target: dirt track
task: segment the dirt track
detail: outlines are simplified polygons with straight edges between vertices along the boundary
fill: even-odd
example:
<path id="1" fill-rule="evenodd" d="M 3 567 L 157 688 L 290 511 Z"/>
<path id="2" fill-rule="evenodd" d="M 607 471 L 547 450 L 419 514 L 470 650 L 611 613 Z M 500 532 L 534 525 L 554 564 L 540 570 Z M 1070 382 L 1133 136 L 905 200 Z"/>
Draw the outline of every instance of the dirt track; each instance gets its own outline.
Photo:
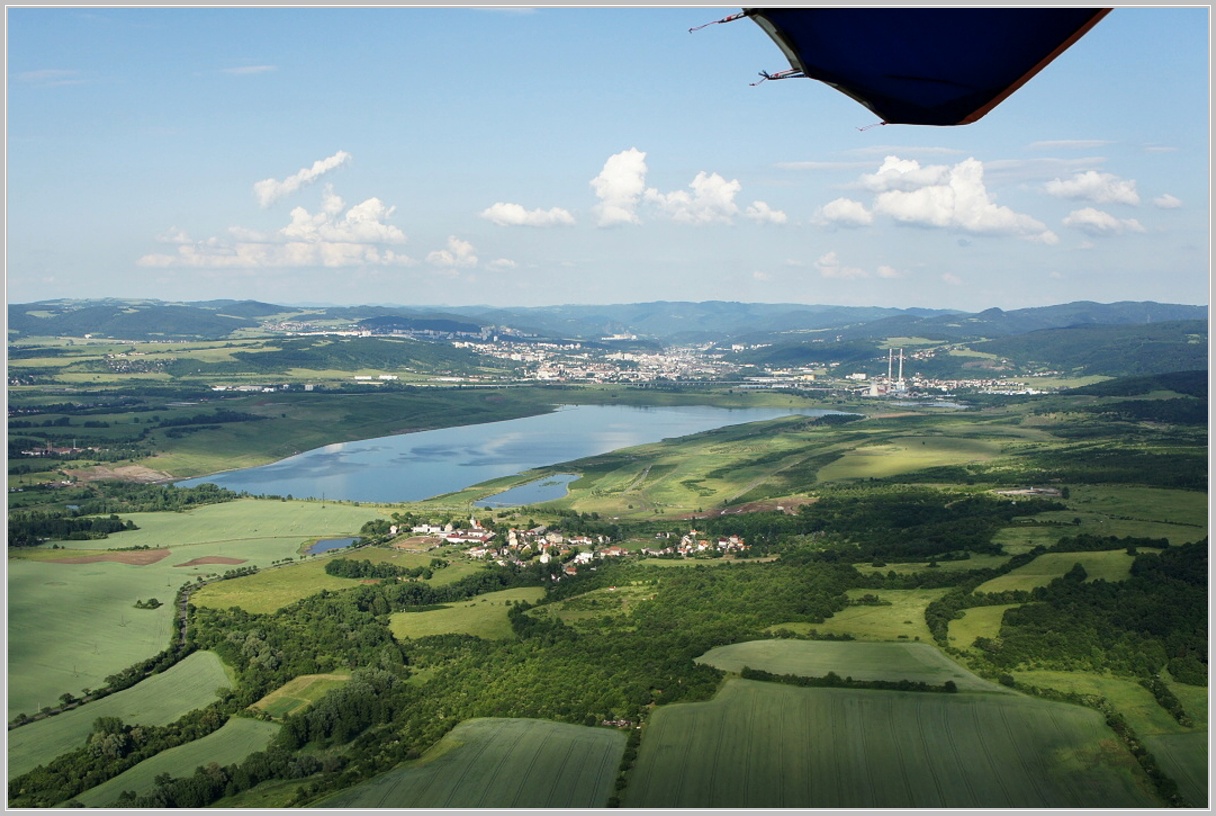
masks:
<path id="1" fill-rule="evenodd" d="M 117 467 L 105 466 L 99 466 L 83 469 L 63 469 L 64 474 L 81 482 L 87 482 L 108 479 L 147 484 L 171 481 L 175 478 L 169 474 L 138 465 L 126 465 Z"/>
<path id="2" fill-rule="evenodd" d="M 52 563 L 73 564 L 80 564 L 104 562 L 113 562 L 141 566 L 155 563 L 170 555 L 170 549 L 156 549 L 154 550 L 139 550 L 111 551 L 95 554 L 54 559 Z"/>

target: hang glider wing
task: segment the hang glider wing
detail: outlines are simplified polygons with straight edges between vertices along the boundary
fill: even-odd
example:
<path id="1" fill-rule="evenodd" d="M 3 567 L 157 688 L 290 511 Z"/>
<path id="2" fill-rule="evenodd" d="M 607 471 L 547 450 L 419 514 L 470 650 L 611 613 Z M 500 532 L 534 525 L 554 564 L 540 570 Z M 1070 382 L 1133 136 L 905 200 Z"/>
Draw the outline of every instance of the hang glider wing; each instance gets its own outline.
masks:
<path id="1" fill-rule="evenodd" d="M 890 124 L 955 125 L 975 123 L 1091 29 L 1111 9 L 1031 7 L 940 8 L 856 7 L 848 8 L 748 8 L 740 15 L 750 17 L 777 43 L 789 61 L 792 70 L 763 75 L 766 79 L 803 76 L 819 80 L 856 99 Z"/>

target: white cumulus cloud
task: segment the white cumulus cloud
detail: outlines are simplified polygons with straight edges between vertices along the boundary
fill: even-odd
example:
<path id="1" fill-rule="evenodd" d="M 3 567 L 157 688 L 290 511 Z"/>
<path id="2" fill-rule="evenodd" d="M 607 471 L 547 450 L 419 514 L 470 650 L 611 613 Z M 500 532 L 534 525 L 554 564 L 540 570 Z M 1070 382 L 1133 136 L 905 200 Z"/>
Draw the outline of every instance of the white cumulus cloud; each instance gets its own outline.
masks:
<path id="1" fill-rule="evenodd" d="M 721 222 L 729 223 L 739 210 L 733 199 L 743 186 L 736 180 L 728 181 L 718 174 L 700 171 L 689 185 L 692 192 L 679 190 L 664 194 L 652 188 L 645 191 L 645 201 L 655 204 L 675 221 L 694 224 Z"/>
<path id="2" fill-rule="evenodd" d="M 229 227 L 228 236 L 194 240 L 176 226 L 160 237 L 160 241 L 174 245 L 175 252 L 148 254 L 137 260 L 138 265 L 151 267 L 246 268 L 392 266 L 412 265 L 414 260 L 394 248 L 407 242 L 406 234 L 388 222 L 395 209 L 372 197 L 350 208 L 327 186 L 320 211 L 313 213 L 302 207 L 293 208 L 288 225 L 269 235 L 241 226 Z"/>
<path id="3" fill-rule="evenodd" d="M 314 181 L 322 175 L 348 162 L 352 158 L 350 153 L 341 150 L 325 159 L 316 160 L 311 167 L 301 169 L 294 174 L 282 180 L 270 178 L 257 182 L 253 185 L 253 191 L 261 206 L 266 207 L 283 196 L 287 195 Z"/>
<path id="4" fill-rule="evenodd" d="M 480 216 L 500 226 L 522 226 L 545 227 L 574 225 L 575 221 L 573 215 L 564 209 L 555 207 L 548 210 L 536 209 L 527 211 L 521 204 L 497 202 L 480 213 Z"/>
<path id="5" fill-rule="evenodd" d="M 785 224 L 788 220 L 787 214 L 784 211 L 772 209 L 766 202 L 756 200 L 747 208 L 745 213 L 747 217 L 755 221 L 762 223 Z"/>
<path id="6" fill-rule="evenodd" d="M 841 263 L 835 251 L 829 251 L 816 260 L 815 265 L 822 277 L 826 278 L 845 279 L 868 278 L 869 274 L 862 268 L 846 266 Z"/>
<path id="7" fill-rule="evenodd" d="M 1182 207 L 1182 201 L 1176 197 L 1167 193 L 1153 199 L 1153 204 L 1160 209 L 1176 209 Z"/>
<path id="8" fill-rule="evenodd" d="M 1091 201 L 1097 203 L 1118 203 L 1138 206 L 1140 202 L 1135 180 L 1123 179 L 1111 173 L 1089 170 L 1084 172 L 1077 173 L 1068 179 L 1056 178 L 1045 185 L 1046 192 L 1053 196 L 1066 199 Z"/>
<path id="9" fill-rule="evenodd" d="M 280 232 L 291 239 L 315 243 L 326 242 L 361 243 L 405 243 L 406 237 L 400 229 L 387 223 L 395 208 L 387 206 L 378 198 L 371 198 L 351 207 L 343 213 L 344 201 L 332 191 L 332 187 L 326 187 L 322 211 L 312 214 L 302 207 L 296 207 L 291 212 L 291 223 Z"/>
<path id="10" fill-rule="evenodd" d="M 1028 215 L 1018 213 L 991 200 L 983 179 L 984 165 L 972 157 L 952 166 L 921 167 L 917 161 L 887 157 L 878 173 L 863 177 L 863 183 L 878 191 L 872 210 L 906 224 L 941 228 L 958 229 L 977 234 L 1014 236 L 1048 244 L 1056 244 L 1059 238 L 1042 223 Z"/>
<path id="11" fill-rule="evenodd" d="M 593 208 L 599 226 L 609 226 L 640 223 L 635 210 L 645 189 L 645 178 L 647 170 L 645 153 L 634 148 L 609 156 L 600 173 L 590 183 L 601 202 Z"/>
<path id="12" fill-rule="evenodd" d="M 848 198 L 840 197 L 826 204 L 817 210 L 811 219 L 812 223 L 825 226 L 858 227 L 867 226 L 873 223 L 873 214 L 860 202 Z"/>
<path id="13" fill-rule="evenodd" d="M 875 192 L 894 190 L 910 191 L 929 186 L 937 186 L 947 183 L 950 173 L 950 167 L 943 165 L 933 165 L 923 166 L 915 159 L 901 159 L 895 156 L 890 155 L 885 157 L 878 171 L 872 174 L 862 174 L 860 181 L 865 188 Z"/>
<path id="14" fill-rule="evenodd" d="M 1071 212 L 1063 221 L 1064 225 L 1095 236 L 1121 234 L 1127 232 L 1145 233 L 1145 229 L 1136 219 L 1120 219 L 1106 212 L 1093 208 L 1084 208 Z"/>
<path id="15" fill-rule="evenodd" d="M 453 235 L 448 237 L 447 248 L 430 252 L 426 258 L 427 262 L 434 266 L 450 269 L 469 268 L 475 267 L 479 261 L 476 252 L 472 244 Z"/>

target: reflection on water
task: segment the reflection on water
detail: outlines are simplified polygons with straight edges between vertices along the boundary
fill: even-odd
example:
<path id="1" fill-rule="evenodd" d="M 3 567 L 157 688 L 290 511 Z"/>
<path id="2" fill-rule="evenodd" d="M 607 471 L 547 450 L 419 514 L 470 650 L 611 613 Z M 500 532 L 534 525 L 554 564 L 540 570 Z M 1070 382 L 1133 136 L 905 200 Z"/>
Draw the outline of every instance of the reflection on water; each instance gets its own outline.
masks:
<path id="1" fill-rule="evenodd" d="M 257 494 L 391 503 L 418 500 L 458 490 L 485 481 L 623 448 L 714 429 L 722 426 L 771 419 L 792 414 L 819 416 L 839 412 L 816 409 L 728 409 L 705 406 L 648 407 L 567 405 L 555 412 L 512 420 L 391 436 L 355 442 L 331 444 L 269 465 L 178 482 L 183 487 L 210 482 L 232 490 Z"/>
<path id="2" fill-rule="evenodd" d="M 474 503 L 474 506 L 495 509 L 521 506 L 554 500 L 567 494 L 569 484 L 580 477 L 576 474 L 559 474 L 515 487 Z"/>

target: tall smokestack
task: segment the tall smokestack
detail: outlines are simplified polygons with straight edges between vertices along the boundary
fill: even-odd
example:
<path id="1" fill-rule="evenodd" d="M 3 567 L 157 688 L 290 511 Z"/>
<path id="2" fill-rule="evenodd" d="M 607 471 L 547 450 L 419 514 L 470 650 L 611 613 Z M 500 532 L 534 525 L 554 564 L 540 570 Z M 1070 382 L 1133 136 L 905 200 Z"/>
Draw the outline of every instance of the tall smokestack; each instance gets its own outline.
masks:
<path id="1" fill-rule="evenodd" d="M 889 347 L 888 372 L 888 376 L 887 378 L 889 382 L 892 378 L 893 355 L 894 349 Z"/>
<path id="2" fill-rule="evenodd" d="M 903 371 L 904 355 L 904 351 L 901 347 L 900 351 L 899 364 L 899 380 L 902 384 L 904 377 Z"/>

